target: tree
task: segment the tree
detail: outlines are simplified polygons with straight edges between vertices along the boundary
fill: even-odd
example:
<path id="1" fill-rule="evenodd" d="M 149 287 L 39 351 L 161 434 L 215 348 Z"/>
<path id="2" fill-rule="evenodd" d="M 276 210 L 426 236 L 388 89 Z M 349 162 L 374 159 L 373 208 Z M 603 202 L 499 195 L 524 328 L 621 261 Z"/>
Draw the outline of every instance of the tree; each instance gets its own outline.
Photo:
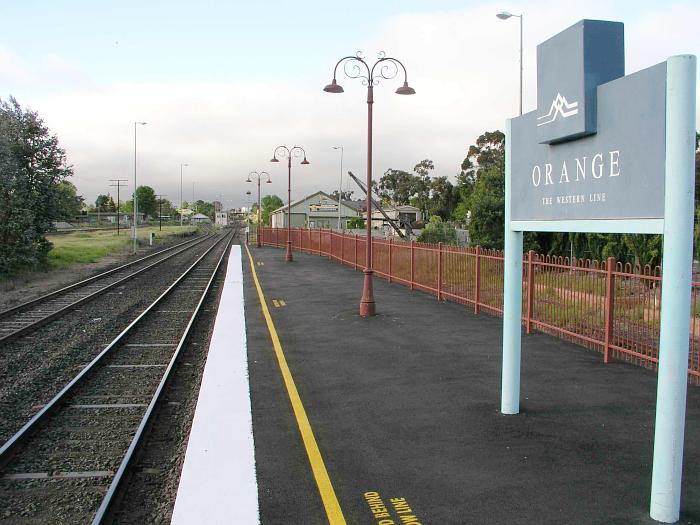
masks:
<path id="1" fill-rule="evenodd" d="M 342 191 L 342 200 L 344 201 L 351 200 L 351 197 L 354 192 L 352 191 Z M 338 199 L 338 190 L 334 190 L 330 195 L 333 199 L 337 201 Z"/>
<path id="2" fill-rule="evenodd" d="M 214 220 L 215 214 L 215 207 L 213 203 L 200 200 L 195 201 L 195 210 L 199 213 L 204 214 L 212 220 Z"/>
<path id="3" fill-rule="evenodd" d="M 417 193 L 417 187 L 418 181 L 416 177 L 405 171 L 391 169 L 387 169 L 382 177 L 381 177 L 377 186 L 377 192 L 382 199 L 394 205 L 407 205 L 412 197 Z"/>
<path id="4" fill-rule="evenodd" d="M 429 186 L 430 198 L 428 205 L 428 215 L 439 215 L 443 220 L 447 220 L 452 216 L 459 199 L 459 194 L 446 176 L 440 176 L 432 179 Z"/>
<path id="5" fill-rule="evenodd" d="M 144 214 L 146 216 L 150 216 L 156 218 L 158 213 L 156 197 L 155 196 L 155 191 L 149 186 L 140 186 L 136 189 L 137 205 L 137 211 Z"/>
<path id="6" fill-rule="evenodd" d="M 348 220 L 347 224 L 347 228 L 350 229 L 364 229 L 365 227 L 365 222 L 363 218 L 361 217 L 352 217 Z"/>
<path id="7" fill-rule="evenodd" d="M 261 204 L 262 210 L 261 214 L 262 224 L 270 226 L 270 216 L 273 211 L 283 206 L 283 202 L 281 198 L 275 195 L 267 195 L 261 198 Z"/>
<path id="8" fill-rule="evenodd" d="M 503 249 L 505 196 L 504 191 L 504 177 L 502 171 L 493 166 L 489 169 L 481 170 L 468 200 L 468 205 L 471 212 L 471 216 L 468 227 L 471 243 L 488 248 Z"/>
<path id="9" fill-rule="evenodd" d="M 461 170 L 457 178 L 457 191 L 459 195 L 459 200 L 455 208 L 456 213 L 455 218 L 465 223 L 468 216 L 471 195 L 481 172 L 488 170 L 504 173 L 505 157 L 505 136 L 500 130 L 488 131 L 478 137 L 475 144 L 471 145 L 461 165 Z"/>
<path id="10" fill-rule="evenodd" d="M 96 198 L 95 205 L 96 211 L 103 212 L 116 212 L 116 205 L 113 200 L 109 193 L 105 195 L 101 194 Z"/>
<path id="11" fill-rule="evenodd" d="M 13 97 L 8 102 L 0 100 L 0 273 L 9 273 L 21 268 L 31 268 L 45 262 L 52 245 L 43 235 L 52 227 L 52 222 L 61 218 L 67 210 L 61 206 L 66 203 L 59 196 L 70 192 L 70 188 L 59 189 L 59 185 L 72 175 L 72 167 L 66 164 L 65 151 L 59 147 L 57 136 L 51 134 L 36 112 L 23 110 Z"/>
<path id="12" fill-rule="evenodd" d="M 438 216 L 435 215 L 430 217 L 429 221 L 424 228 L 418 238 L 418 242 L 431 243 L 435 244 L 441 242 L 445 244 L 457 245 L 457 237 L 456 230 L 449 224 L 445 222 Z"/>
<path id="13" fill-rule="evenodd" d="M 77 188 L 70 181 L 63 181 L 56 185 L 56 197 L 58 209 L 58 218 L 65 220 L 72 220 L 79 215 L 84 204 L 84 200 L 82 196 L 77 195 Z"/>

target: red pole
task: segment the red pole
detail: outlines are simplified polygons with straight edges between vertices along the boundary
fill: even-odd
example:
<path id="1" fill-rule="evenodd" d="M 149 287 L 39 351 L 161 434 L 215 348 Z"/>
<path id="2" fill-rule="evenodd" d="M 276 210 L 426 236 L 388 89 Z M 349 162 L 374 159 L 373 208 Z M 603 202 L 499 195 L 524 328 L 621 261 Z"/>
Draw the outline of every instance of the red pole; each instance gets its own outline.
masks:
<path id="1" fill-rule="evenodd" d="M 414 241 L 410 239 L 410 289 L 413 290 L 414 288 Z"/>
<path id="2" fill-rule="evenodd" d="M 388 255 L 389 259 L 388 280 L 390 284 L 392 281 L 392 251 L 393 239 L 389 239 Z"/>
<path id="3" fill-rule="evenodd" d="M 367 153 L 367 196 L 366 255 L 366 267 L 364 271 L 364 279 L 362 296 L 360 304 L 360 314 L 362 317 L 373 316 L 376 312 L 376 307 L 373 295 L 372 245 L 371 231 L 372 223 L 371 202 L 372 180 L 372 117 L 373 95 L 373 87 L 370 81 L 368 86 L 367 101 L 368 106 Z"/>
<path id="4" fill-rule="evenodd" d="M 475 251 L 475 280 L 474 303 L 474 314 L 479 314 L 480 290 L 480 256 L 481 248 L 477 244 Z"/>
<path id="5" fill-rule="evenodd" d="M 260 194 L 260 175 L 258 175 L 258 182 L 257 186 L 258 194 L 258 217 L 256 233 L 257 241 L 257 247 L 260 248 L 261 246 L 260 227 L 261 229 L 261 214 L 260 207 L 261 203 Z M 269 176 L 268 179 L 269 181 Z"/>
<path id="6" fill-rule="evenodd" d="M 439 302 L 442 298 L 442 282 L 443 274 L 442 263 L 443 257 L 442 246 L 442 242 L 438 242 L 438 265 L 437 288 L 437 297 Z"/>
<path id="7" fill-rule="evenodd" d="M 609 363 L 609 352 L 612 335 L 614 316 L 614 301 L 615 297 L 614 288 L 614 276 L 613 272 L 615 267 L 615 258 L 610 256 L 607 260 L 606 285 L 606 294 L 605 311 L 606 315 L 605 324 L 604 347 L 604 363 Z"/>
<path id="8" fill-rule="evenodd" d="M 288 230 L 286 248 L 286 253 L 285 258 L 288 263 L 293 261 L 292 251 L 291 228 L 291 159 L 291 150 L 288 154 Z"/>
<path id="9" fill-rule="evenodd" d="M 354 237 L 354 266 L 357 271 L 358 266 L 357 261 L 357 248 L 358 236 L 355 232 Z"/>
<path id="10" fill-rule="evenodd" d="M 531 334 L 531 323 L 533 312 L 535 290 L 534 287 L 534 270 L 533 266 L 534 254 L 534 250 L 529 250 L 528 255 L 528 271 L 527 275 L 528 280 L 527 297 L 526 329 L 527 334 Z"/>

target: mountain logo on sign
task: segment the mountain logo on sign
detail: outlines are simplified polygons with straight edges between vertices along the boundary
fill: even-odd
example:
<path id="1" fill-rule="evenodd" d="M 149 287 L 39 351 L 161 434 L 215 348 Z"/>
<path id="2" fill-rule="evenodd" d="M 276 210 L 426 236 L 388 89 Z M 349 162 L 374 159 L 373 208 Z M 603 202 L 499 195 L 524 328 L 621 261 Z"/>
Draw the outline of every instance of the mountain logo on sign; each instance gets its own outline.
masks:
<path id="1" fill-rule="evenodd" d="M 545 125 L 555 121 L 559 114 L 562 118 L 566 118 L 578 114 L 578 102 L 570 103 L 558 92 L 550 107 L 549 112 L 545 115 L 538 117 L 538 121 L 545 119 L 543 122 L 538 122 L 537 126 Z"/>

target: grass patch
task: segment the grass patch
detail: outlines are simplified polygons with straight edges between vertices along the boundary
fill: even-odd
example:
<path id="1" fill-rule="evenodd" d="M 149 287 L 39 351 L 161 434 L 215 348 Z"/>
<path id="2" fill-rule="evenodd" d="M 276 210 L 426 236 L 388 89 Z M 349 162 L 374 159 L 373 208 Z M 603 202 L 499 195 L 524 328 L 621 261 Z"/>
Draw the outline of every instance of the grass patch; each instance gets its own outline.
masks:
<path id="1" fill-rule="evenodd" d="M 78 232 L 51 236 L 50 240 L 54 245 L 48 255 L 50 268 L 54 269 L 67 267 L 76 264 L 85 264 L 94 263 L 107 256 L 113 254 L 127 252 L 132 245 L 128 230 L 122 231 L 119 236 L 114 230 L 104 231 Z M 139 228 L 139 238 L 142 243 L 147 241 L 151 232 L 155 233 L 155 243 L 161 242 L 170 237 L 193 233 L 197 227 L 164 226 L 162 232 L 156 227 Z"/>

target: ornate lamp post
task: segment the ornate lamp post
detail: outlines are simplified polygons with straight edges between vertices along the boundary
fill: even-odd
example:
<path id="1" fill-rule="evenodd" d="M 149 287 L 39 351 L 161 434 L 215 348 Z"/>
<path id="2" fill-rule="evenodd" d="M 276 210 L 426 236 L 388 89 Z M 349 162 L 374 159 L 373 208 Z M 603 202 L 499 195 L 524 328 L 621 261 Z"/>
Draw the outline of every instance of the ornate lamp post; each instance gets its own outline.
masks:
<path id="1" fill-rule="evenodd" d="M 364 85 L 367 85 L 368 122 L 367 131 L 367 190 L 366 259 L 366 267 L 364 271 L 364 278 L 363 291 L 360 306 L 360 315 L 364 317 L 376 315 L 376 308 L 373 293 L 372 245 L 371 230 L 372 217 L 371 206 L 372 176 L 372 127 L 373 87 L 378 84 L 380 79 L 394 79 L 402 69 L 404 76 L 404 84 L 395 91 L 401 95 L 415 95 L 415 90 L 408 86 L 406 69 L 400 61 L 394 58 L 387 57 L 381 52 L 377 61 L 371 66 L 365 61 L 360 51 L 354 56 L 347 56 L 342 58 L 336 63 L 331 84 L 324 87 L 324 91 L 331 93 L 341 93 L 345 91 L 336 81 L 336 75 L 339 65 L 343 63 L 343 71 L 348 78 L 361 78 Z"/>
<path id="2" fill-rule="evenodd" d="M 286 249 L 285 258 L 287 262 L 293 261 L 292 251 L 291 230 L 291 174 L 292 158 L 303 156 L 303 160 L 299 164 L 306 165 L 310 164 L 306 157 L 305 150 L 299 146 L 294 146 L 290 149 L 285 145 L 281 145 L 274 149 L 273 156 L 270 161 L 273 162 L 279 162 L 278 156 L 282 158 L 286 157 L 288 160 L 288 222 L 287 227 L 288 233 L 286 245 Z"/>
<path id="3" fill-rule="evenodd" d="M 266 183 L 271 183 L 270 174 L 262 170 L 262 172 L 254 171 L 250 172 L 246 181 L 247 183 L 254 182 L 251 180 L 251 176 L 255 176 L 257 179 L 257 197 L 258 195 L 257 225 L 256 229 L 257 247 L 260 248 L 261 246 L 260 232 L 261 218 L 261 209 L 260 186 L 260 182 L 263 175 L 267 177 Z"/>

